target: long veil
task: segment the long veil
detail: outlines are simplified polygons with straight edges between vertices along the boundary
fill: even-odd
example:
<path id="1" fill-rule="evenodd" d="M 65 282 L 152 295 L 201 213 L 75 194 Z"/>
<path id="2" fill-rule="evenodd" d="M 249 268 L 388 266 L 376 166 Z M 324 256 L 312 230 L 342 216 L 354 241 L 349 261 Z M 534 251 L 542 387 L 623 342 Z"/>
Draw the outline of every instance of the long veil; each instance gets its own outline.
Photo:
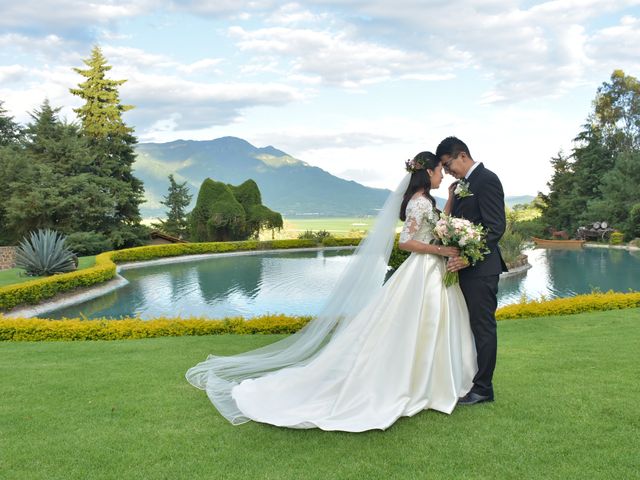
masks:
<path id="1" fill-rule="evenodd" d="M 327 344 L 335 340 L 358 312 L 377 296 L 382 287 L 395 237 L 395 230 L 404 193 L 409 185 L 410 174 L 407 174 L 396 189 L 387 199 L 367 237 L 358 246 L 326 301 L 320 313 L 301 330 L 279 341 L 261 348 L 233 356 L 224 357 L 211 355 L 204 361 L 189 369 L 186 374 L 187 380 L 196 387 L 204 390 L 221 414 L 234 424 L 240 424 L 249 421 L 238 408 L 231 394 L 231 389 L 245 379 L 261 377 L 273 371 L 288 367 L 305 365 L 318 355 Z"/>

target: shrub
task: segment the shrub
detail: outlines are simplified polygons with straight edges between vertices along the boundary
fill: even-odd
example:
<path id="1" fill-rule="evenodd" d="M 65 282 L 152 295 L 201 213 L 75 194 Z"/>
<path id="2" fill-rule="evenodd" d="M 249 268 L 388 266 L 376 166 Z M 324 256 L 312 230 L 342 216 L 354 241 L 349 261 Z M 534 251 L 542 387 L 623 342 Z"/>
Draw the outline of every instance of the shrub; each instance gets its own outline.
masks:
<path id="1" fill-rule="evenodd" d="M 313 231 L 311 230 L 306 230 L 306 231 L 298 235 L 298 239 L 310 240 L 314 240 L 315 239 L 315 235 Z"/>
<path id="2" fill-rule="evenodd" d="M 242 317 L 234 317 L 217 320 L 210 320 L 198 317 L 184 319 L 176 318 L 160 318 L 146 321 L 138 318 L 128 318 L 119 320 L 97 319 L 93 320 L 71 319 L 53 320 L 33 318 L 8 318 L 0 316 L 0 341 L 8 341 L 99 340 L 113 340 L 176 336 L 191 336 L 221 334 L 290 334 L 299 330 L 311 320 L 310 316 L 265 315 L 245 321 Z"/>
<path id="3" fill-rule="evenodd" d="M 328 231 L 322 230 L 315 232 L 311 230 L 307 230 L 303 233 L 298 235 L 298 239 L 302 239 L 315 240 L 318 244 L 324 243 L 324 241 L 333 237 Z"/>
<path id="4" fill-rule="evenodd" d="M 499 243 L 500 251 L 505 262 L 508 263 L 513 263 L 518 259 L 522 251 L 524 240 L 521 234 L 509 228 L 507 228 Z"/>
<path id="5" fill-rule="evenodd" d="M 74 255 L 65 245 L 65 237 L 54 230 L 47 229 L 43 230 L 41 229 L 30 233 L 29 238 L 25 237 L 16 250 L 16 267 L 26 269 L 27 275 L 34 276 L 47 276 L 59 273 L 69 272 L 75 270 L 77 266 L 77 256 L 74 260 Z"/>
<path id="6" fill-rule="evenodd" d="M 612 232 L 610 238 L 610 244 L 615 245 L 620 245 L 623 243 L 624 239 L 624 234 L 620 232 Z"/>
<path id="7" fill-rule="evenodd" d="M 87 256 L 96 255 L 113 249 L 111 242 L 104 234 L 91 231 L 92 232 L 78 232 L 68 235 L 67 238 L 66 244 L 71 251 L 80 256 Z"/>
<path id="8" fill-rule="evenodd" d="M 542 300 L 524 301 L 518 304 L 510 305 L 498 309 L 496 316 L 497 320 L 507 319 L 576 314 L 591 311 L 599 311 L 632 308 L 640 307 L 640 292 L 621 293 L 613 292 L 602 293 L 596 292 L 591 294 L 579 295 L 568 298 L 560 298 L 552 300 Z"/>
<path id="9" fill-rule="evenodd" d="M 398 245 L 399 241 L 399 235 L 396 235 L 394 243 L 389 260 L 389 266 L 393 271 L 397 270 L 402 263 L 410 256 L 411 252 L 400 249 Z"/>
<path id="10" fill-rule="evenodd" d="M 536 237 L 540 238 L 546 235 L 545 228 L 546 230 L 546 225 L 541 216 L 533 219 L 520 221 L 514 221 L 511 226 L 513 232 L 520 234 L 524 239 L 528 239 L 532 237 Z"/>

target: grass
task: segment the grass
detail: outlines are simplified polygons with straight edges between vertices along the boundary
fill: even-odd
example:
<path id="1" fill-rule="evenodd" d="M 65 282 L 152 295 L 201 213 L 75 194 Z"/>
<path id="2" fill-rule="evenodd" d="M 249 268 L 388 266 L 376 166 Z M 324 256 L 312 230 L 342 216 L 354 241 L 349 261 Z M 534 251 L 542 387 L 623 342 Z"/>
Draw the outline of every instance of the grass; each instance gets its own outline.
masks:
<path id="1" fill-rule="evenodd" d="M 303 218 L 284 218 L 284 226 L 281 231 L 274 234 L 276 239 L 297 238 L 299 234 L 303 233 L 308 230 L 316 232 L 322 230 L 326 230 L 335 237 L 361 236 L 369 230 L 373 224 L 375 217 L 345 217 L 341 218 L 321 217 L 315 217 Z M 271 230 L 261 232 L 261 240 L 267 240 L 271 239 Z"/>
<path id="2" fill-rule="evenodd" d="M 637 478 L 640 441 L 640 405 L 638 401 L 638 340 L 640 336 L 640 309 L 499 322 L 499 356 L 495 379 L 497 399 L 495 403 L 455 409 L 451 416 L 429 411 L 401 420 L 385 432 L 373 431 L 359 434 L 285 429 L 254 423 L 233 427 L 217 414 L 204 393 L 185 383 L 184 372 L 211 352 L 229 354 L 261 346 L 281 336 L 232 336 L 190 337 L 101 342 L 0 343 L 0 375 L 3 395 L 0 405 L 0 479 L 334 479 L 533 478 L 547 479 L 590 478 Z"/>
<path id="3" fill-rule="evenodd" d="M 11 268 L 13 269 L 0 270 L 0 287 L 8 285 L 21 283 L 45 277 L 27 276 L 23 269 L 17 268 Z M 78 268 L 79 270 L 91 267 L 91 266 L 95 265 L 95 255 L 93 256 L 78 257 L 79 263 Z"/>

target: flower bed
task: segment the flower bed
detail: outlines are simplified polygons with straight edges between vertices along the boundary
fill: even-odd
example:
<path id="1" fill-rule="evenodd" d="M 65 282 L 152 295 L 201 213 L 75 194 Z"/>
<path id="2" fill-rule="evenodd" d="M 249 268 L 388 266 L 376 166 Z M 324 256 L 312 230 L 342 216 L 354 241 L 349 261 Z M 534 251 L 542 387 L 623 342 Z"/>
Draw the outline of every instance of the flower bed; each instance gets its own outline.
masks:
<path id="1" fill-rule="evenodd" d="M 0 315 L 0 341 L 43 341 L 66 340 L 112 340 L 175 336 L 190 336 L 224 334 L 291 334 L 305 326 L 312 317 L 307 316 L 266 315 L 247 320 L 240 317 L 227 318 L 219 320 L 210 320 L 198 317 L 184 319 L 180 318 L 160 318 L 152 320 L 131 319 L 114 320 L 100 319 L 92 320 L 72 319 L 54 320 L 31 318 L 7 318 Z M 620 293 L 597 293 L 547 301 L 536 301 L 506 306 L 498 309 L 496 316 L 498 320 L 549 316 L 554 315 L 569 315 L 582 312 L 636 308 L 640 307 L 640 292 Z"/>

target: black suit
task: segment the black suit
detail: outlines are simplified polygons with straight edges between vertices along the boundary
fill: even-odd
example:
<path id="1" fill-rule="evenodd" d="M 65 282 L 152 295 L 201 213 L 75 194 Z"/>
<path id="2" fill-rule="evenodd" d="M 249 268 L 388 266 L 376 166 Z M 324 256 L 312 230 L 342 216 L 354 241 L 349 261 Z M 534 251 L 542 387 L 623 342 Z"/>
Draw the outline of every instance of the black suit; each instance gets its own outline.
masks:
<path id="1" fill-rule="evenodd" d="M 498 281 L 500 273 L 507 270 L 499 249 L 498 243 L 506 228 L 505 206 L 503 189 L 499 178 L 480 163 L 468 177 L 469 190 L 473 195 L 462 198 L 454 198 L 451 215 L 467 219 L 476 224 L 481 224 L 487 232 L 486 240 L 490 253 L 474 266 L 467 267 L 459 271 L 460 285 L 469 310 L 471 328 L 473 333 L 477 351 L 478 371 L 475 377 L 472 391 L 478 394 L 493 396 L 492 378 L 496 362 L 497 340 L 495 313 L 497 306 Z"/>

